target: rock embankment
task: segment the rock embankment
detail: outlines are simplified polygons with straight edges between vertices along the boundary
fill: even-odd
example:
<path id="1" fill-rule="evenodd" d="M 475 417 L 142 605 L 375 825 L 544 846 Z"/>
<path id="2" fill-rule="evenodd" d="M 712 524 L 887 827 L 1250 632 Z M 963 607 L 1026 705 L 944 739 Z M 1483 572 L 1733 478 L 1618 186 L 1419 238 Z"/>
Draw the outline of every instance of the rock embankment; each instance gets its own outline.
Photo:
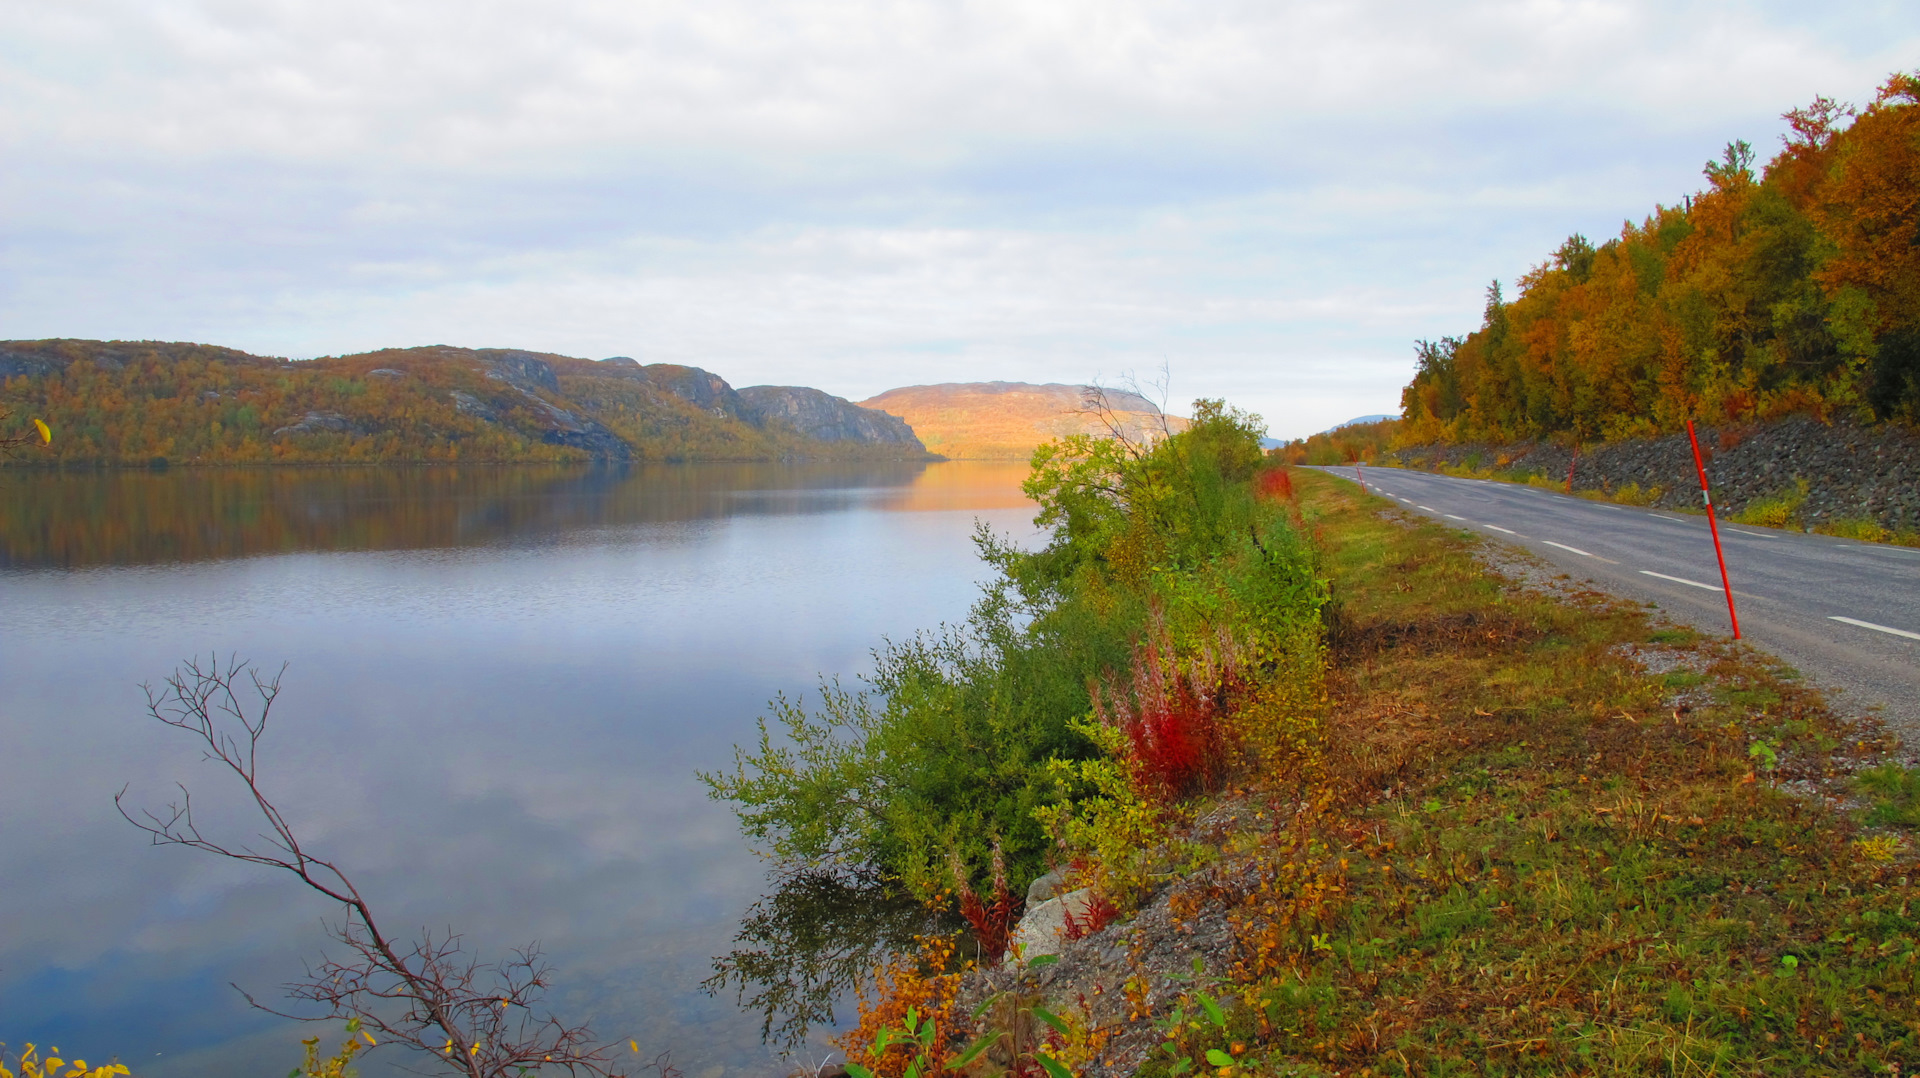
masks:
<path id="1" fill-rule="evenodd" d="M 1804 480 L 1807 492 L 1798 517 L 1809 527 L 1833 521 L 1866 519 L 1892 530 L 1920 529 L 1920 435 L 1894 425 L 1864 426 L 1844 419 L 1825 424 L 1808 415 L 1763 424 L 1697 428 L 1717 510 L 1731 516 L 1758 501 L 1797 491 Z M 1577 459 L 1571 446 L 1552 442 L 1413 446 L 1399 450 L 1380 462 L 1433 469 L 1441 465 L 1536 473 L 1559 483 L 1573 466 L 1573 488 L 1614 494 L 1631 485 L 1651 499 L 1646 503 L 1667 508 L 1699 507 L 1701 494 L 1686 433 L 1581 447 Z"/>

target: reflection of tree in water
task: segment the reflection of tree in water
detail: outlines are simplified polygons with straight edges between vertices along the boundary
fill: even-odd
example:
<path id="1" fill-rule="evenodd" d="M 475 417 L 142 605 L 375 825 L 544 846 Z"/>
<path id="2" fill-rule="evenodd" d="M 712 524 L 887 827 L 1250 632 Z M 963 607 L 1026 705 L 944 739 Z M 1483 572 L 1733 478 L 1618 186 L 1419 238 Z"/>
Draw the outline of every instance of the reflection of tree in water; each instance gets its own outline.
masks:
<path id="1" fill-rule="evenodd" d="M 915 936 L 957 927 L 898 889 L 867 873 L 849 875 L 817 870 L 795 870 L 783 876 L 777 890 L 757 901 L 743 919 L 733 952 L 713 960 L 714 973 L 701 986 L 713 996 L 733 986 L 741 1005 L 763 1015 L 762 1039 L 790 1050 L 803 1043 L 811 1026 L 834 1022 L 833 1005 L 890 953 L 912 949 Z"/>

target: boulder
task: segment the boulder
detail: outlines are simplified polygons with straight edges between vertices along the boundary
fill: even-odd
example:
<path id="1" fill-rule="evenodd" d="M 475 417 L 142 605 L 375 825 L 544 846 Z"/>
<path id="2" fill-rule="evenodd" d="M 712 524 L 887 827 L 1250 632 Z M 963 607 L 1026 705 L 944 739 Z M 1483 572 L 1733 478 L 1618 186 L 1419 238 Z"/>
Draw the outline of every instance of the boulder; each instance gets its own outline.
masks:
<path id="1" fill-rule="evenodd" d="M 1041 955 L 1059 954 L 1066 940 L 1066 918 L 1070 909 L 1076 921 L 1084 923 L 1089 919 L 1089 908 L 1093 900 L 1093 891 L 1089 888 L 1081 888 L 1027 907 L 1012 936 L 1009 957 L 1017 952 L 1025 962 Z"/>
<path id="2" fill-rule="evenodd" d="M 1040 903 L 1057 896 L 1065 883 L 1065 877 L 1061 868 L 1055 868 L 1032 881 L 1026 893 L 1026 906 L 1030 908 Z"/>

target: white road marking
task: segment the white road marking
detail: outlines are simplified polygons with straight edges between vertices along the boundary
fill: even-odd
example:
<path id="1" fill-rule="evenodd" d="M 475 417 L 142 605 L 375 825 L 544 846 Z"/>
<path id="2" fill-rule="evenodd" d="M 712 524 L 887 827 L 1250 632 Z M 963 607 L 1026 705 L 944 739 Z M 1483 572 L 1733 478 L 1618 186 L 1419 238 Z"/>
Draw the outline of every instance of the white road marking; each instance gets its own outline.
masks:
<path id="1" fill-rule="evenodd" d="M 1488 524 L 1483 527 L 1496 531 L 1511 535 L 1516 535 L 1517 533 L 1511 530 L 1495 525 Z"/>
<path id="2" fill-rule="evenodd" d="M 1738 534 L 1761 538 L 1772 539 L 1777 537 L 1764 533 L 1749 531 L 1738 528 L 1728 527 L 1728 531 Z"/>
<path id="3" fill-rule="evenodd" d="M 1830 616 L 1829 620 L 1833 620 L 1856 626 L 1916 640 L 1920 640 L 1920 633 L 1903 630 L 1852 618 L 1841 616 Z"/>
<path id="4" fill-rule="evenodd" d="M 1438 511 L 1424 505 L 1416 505 L 1416 507 L 1424 511 L 1429 512 L 1436 512 Z"/>
<path id="5" fill-rule="evenodd" d="M 1451 514 L 1442 514 L 1448 519 L 1459 521 L 1464 521 L 1466 518 Z"/>
<path id="6" fill-rule="evenodd" d="M 1594 556 L 1589 552 L 1564 544 L 1548 540 L 1541 540 L 1547 545 L 1553 546 L 1573 553 L 1582 556 L 1590 557 Z"/>
<path id="7" fill-rule="evenodd" d="M 1648 570 L 1640 570 L 1642 574 L 1706 590 L 1721 592 L 1722 588 L 1712 585 Z"/>

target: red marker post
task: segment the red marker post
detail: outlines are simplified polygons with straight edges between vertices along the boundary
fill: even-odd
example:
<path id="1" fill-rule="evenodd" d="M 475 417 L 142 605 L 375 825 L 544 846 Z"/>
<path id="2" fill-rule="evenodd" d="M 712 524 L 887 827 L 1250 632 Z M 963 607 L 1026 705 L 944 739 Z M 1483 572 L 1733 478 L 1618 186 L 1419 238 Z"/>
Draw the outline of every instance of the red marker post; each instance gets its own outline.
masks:
<path id="1" fill-rule="evenodd" d="M 1728 605 L 1733 639 L 1741 638 L 1734 601 L 1722 546 L 1718 532 L 1702 455 L 1695 432 L 1693 421 L 1688 419 L 1687 427 L 1711 532 Z"/>

